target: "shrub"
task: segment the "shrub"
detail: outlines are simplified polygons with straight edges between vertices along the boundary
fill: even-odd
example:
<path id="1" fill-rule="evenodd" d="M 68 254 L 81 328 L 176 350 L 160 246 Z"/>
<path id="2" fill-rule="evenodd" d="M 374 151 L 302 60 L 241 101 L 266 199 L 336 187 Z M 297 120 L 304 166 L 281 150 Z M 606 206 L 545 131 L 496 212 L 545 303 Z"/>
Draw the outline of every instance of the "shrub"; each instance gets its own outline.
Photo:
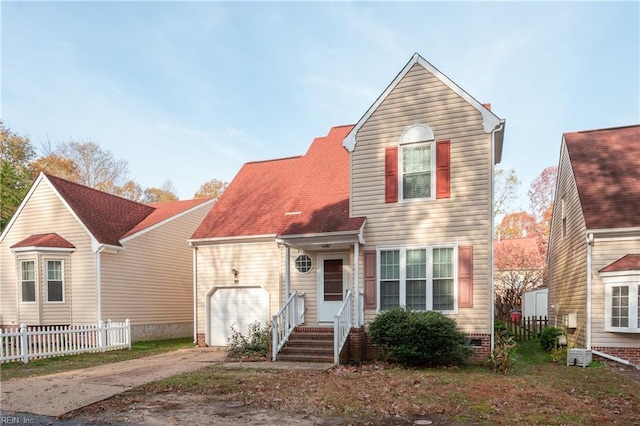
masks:
<path id="1" fill-rule="evenodd" d="M 551 352 L 551 361 L 558 364 L 563 364 L 567 362 L 567 348 L 565 347 L 561 347 L 557 348 L 552 348 L 550 352 Z"/>
<path id="2" fill-rule="evenodd" d="M 489 362 L 494 372 L 501 372 L 506 374 L 512 367 L 515 361 L 516 350 L 517 344 L 511 332 L 501 323 L 496 323 L 494 328 L 495 334 L 494 348 L 490 357 Z"/>
<path id="3" fill-rule="evenodd" d="M 247 326 L 247 333 L 243 334 L 232 326 L 231 329 L 232 333 L 229 339 L 227 357 L 232 359 L 243 358 L 249 358 L 266 357 L 270 354 L 271 350 L 272 335 L 270 325 L 263 326 L 260 322 L 256 321 Z"/>
<path id="4" fill-rule="evenodd" d="M 563 330 L 564 329 L 550 326 L 544 328 L 541 332 L 539 336 L 540 345 L 542 349 L 548 352 L 555 348 L 559 345 L 558 337 L 563 334 Z"/>
<path id="5" fill-rule="evenodd" d="M 404 365 L 425 366 L 460 365 L 466 363 L 473 352 L 465 335 L 457 329 L 455 321 L 438 312 L 433 311 L 421 312 L 415 312 L 403 309 L 394 309 L 378 315 L 369 328 L 369 333 L 374 343 L 384 349 L 386 358 L 392 362 L 397 362 Z"/>

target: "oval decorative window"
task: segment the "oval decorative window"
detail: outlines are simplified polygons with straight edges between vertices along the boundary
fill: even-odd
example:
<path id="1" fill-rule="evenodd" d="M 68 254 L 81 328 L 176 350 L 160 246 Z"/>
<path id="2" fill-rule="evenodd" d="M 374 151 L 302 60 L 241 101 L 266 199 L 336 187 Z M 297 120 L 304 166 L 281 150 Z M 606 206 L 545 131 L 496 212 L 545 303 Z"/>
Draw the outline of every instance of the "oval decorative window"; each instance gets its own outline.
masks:
<path id="1" fill-rule="evenodd" d="M 312 268 L 312 260 L 308 255 L 304 254 L 298 256 L 295 260 L 295 266 L 296 270 L 300 273 L 308 273 Z"/>

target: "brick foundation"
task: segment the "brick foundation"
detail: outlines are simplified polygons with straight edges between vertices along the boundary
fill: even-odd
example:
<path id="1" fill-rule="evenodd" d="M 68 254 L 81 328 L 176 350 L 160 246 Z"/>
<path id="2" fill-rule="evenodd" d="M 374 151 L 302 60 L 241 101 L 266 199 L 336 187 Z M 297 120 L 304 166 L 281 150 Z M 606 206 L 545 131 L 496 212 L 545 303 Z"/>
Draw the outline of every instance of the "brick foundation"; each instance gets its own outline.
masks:
<path id="1" fill-rule="evenodd" d="M 592 347 L 592 349 L 621 359 L 629 361 L 635 366 L 640 366 L 640 347 Z"/>
<path id="2" fill-rule="evenodd" d="M 202 347 L 207 347 L 205 335 L 204 333 L 197 333 L 197 346 Z"/>

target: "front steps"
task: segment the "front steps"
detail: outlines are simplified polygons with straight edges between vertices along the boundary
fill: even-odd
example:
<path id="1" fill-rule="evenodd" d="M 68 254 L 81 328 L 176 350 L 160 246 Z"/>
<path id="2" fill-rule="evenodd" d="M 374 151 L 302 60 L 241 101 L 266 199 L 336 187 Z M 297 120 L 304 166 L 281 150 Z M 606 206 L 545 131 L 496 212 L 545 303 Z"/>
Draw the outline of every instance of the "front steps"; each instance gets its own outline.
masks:
<path id="1" fill-rule="evenodd" d="M 334 363 L 334 337 L 333 328 L 328 327 L 308 326 L 297 326 L 286 343 L 277 356 L 277 361 L 313 362 Z"/>

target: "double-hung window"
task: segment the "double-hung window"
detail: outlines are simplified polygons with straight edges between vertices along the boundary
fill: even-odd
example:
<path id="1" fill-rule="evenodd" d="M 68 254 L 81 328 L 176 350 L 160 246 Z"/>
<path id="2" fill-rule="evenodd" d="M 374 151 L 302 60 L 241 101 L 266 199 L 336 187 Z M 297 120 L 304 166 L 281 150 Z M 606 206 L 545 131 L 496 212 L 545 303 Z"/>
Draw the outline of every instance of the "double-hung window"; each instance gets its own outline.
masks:
<path id="1" fill-rule="evenodd" d="M 640 333 L 640 275 L 614 278 L 603 278 L 605 289 L 605 331 L 616 332 L 621 332 Z"/>
<path id="2" fill-rule="evenodd" d="M 46 280 L 45 284 L 46 292 L 46 302 L 64 302 L 64 291 L 63 268 L 63 264 L 62 260 L 46 260 Z"/>
<path id="3" fill-rule="evenodd" d="M 420 143 L 401 146 L 402 153 L 401 157 L 402 161 L 402 178 L 401 182 L 402 188 L 402 197 L 404 200 L 413 199 L 423 199 L 432 197 L 432 143 Z"/>
<path id="4" fill-rule="evenodd" d="M 437 247 L 427 246 L 421 247 L 383 249 L 379 250 L 379 310 L 386 310 L 401 307 L 419 311 L 432 310 L 447 312 L 454 311 L 456 305 L 454 247 Z"/>
<path id="5" fill-rule="evenodd" d="M 21 270 L 21 301 L 24 303 L 36 303 L 36 290 L 35 267 L 35 261 L 31 260 L 30 260 L 20 262 Z"/>

